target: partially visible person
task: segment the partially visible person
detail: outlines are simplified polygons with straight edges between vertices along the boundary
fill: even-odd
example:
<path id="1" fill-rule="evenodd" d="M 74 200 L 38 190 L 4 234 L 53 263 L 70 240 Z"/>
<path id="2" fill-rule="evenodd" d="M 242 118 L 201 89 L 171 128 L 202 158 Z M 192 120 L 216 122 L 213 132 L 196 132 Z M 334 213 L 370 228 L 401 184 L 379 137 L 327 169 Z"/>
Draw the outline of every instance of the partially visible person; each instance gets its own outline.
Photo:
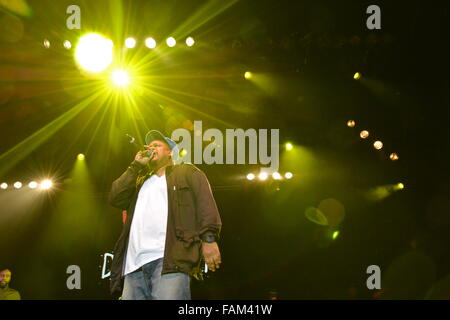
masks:
<path id="1" fill-rule="evenodd" d="M 0 300 L 21 300 L 21 297 L 19 292 L 9 287 L 9 284 L 11 280 L 11 271 L 8 269 L 2 269 L 4 270 L 0 270 Z"/>

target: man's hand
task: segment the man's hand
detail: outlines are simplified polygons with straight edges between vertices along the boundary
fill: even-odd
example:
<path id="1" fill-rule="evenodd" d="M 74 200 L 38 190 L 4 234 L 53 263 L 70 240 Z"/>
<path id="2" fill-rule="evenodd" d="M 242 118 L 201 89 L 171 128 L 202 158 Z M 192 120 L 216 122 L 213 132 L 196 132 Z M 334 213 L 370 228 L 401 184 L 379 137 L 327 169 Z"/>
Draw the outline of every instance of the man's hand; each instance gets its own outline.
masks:
<path id="1" fill-rule="evenodd" d="M 135 161 L 143 165 L 147 165 L 150 161 L 152 158 L 147 155 L 147 151 L 138 151 L 135 157 Z"/>
<path id="2" fill-rule="evenodd" d="M 210 243 L 204 242 L 202 242 L 202 253 L 206 263 L 208 265 L 208 269 L 209 269 L 214 272 L 215 270 L 220 268 L 221 261 L 221 257 L 219 249 L 217 242 Z"/>

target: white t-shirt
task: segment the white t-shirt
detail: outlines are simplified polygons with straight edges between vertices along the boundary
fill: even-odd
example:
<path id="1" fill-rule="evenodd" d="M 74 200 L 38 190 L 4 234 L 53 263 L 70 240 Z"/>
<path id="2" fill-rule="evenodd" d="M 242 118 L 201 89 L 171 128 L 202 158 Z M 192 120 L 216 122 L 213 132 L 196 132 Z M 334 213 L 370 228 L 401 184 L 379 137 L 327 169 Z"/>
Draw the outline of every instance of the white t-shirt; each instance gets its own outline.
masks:
<path id="1" fill-rule="evenodd" d="M 145 264 L 163 257 L 165 246 L 168 211 L 167 183 L 165 175 L 160 177 L 153 175 L 146 180 L 139 191 L 130 232 L 128 247 L 126 258 L 126 263 L 124 275 L 131 273 L 141 267 Z"/>

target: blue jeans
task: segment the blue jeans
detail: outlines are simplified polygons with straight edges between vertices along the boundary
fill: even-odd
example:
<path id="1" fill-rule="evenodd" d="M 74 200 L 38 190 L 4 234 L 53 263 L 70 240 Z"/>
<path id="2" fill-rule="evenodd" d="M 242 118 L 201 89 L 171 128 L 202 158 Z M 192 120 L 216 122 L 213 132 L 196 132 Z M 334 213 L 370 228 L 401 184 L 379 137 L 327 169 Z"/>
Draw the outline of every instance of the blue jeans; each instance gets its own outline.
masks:
<path id="1" fill-rule="evenodd" d="M 124 286 L 122 294 L 122 300 L 191 300 L 190 283 L 190 275 L 183 273 L 172 273 L 161 275 L 163 262 L 163 258 L 162 258 L 146 264 L 139 270 L 126 275 L 124 281 Z"/>

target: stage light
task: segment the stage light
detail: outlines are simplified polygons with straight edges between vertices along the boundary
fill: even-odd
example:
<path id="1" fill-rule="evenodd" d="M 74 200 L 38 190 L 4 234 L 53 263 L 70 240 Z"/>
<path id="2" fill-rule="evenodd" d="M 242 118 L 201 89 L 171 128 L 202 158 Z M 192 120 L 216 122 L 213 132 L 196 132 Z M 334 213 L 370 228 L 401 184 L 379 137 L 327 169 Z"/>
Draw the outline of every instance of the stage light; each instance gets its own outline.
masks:
<path id="1" fill-rule="evenodd" d="M 174 47 L 176 45 L 176 41 L 173 37 L 169 37 L 168 39 L 167 37 L 166 44 L 170 47 Z"/>
<path id="2" fill-rule="evenodd" d="M 33 189 L 37 188 L 38 184 L 37 182 L 33 181 L 28 184 L 29 188 Z"/>
<path id="3" fill-rule="evenodd" d="M 188 150 L 184 149 L 180 152 L 180 156 L 182 157 L 186 156 L 188 152 L 186 151 Z"/>
<path id="4" fill-rule="evenodd" d="M 291 179 L 293 176 L 294 175 L 290 172 L 286 172 L 285 174 L 285 178 L 287 179 Z"/>
<path id="5" fill-rule="evenodd" d="M 332 235 L 332 239 L 335 240 L 339 235 L 339 231 L 335 231 Z"/>
<path id="6" fill-rule="evenodd" d="M 272 175 L 273 179 L 277 180 L 281 180 L 282 177 L 281 177 L 280 173 L 276 172 L 275 171 Z"/>
<path id="7" fill-rule="evenodd" d="M 359 80 L 361 78 L 361 74 L 358 72 L 357 71 L 354 75 L 354 79 L 357 80 Z"/>
<path id="8" fill-rule="evenodd" d="M 43 43 L 44 47 L 48 49 L 50 46 L 50 41 L 46 39 L 43 41 Z"/>
<path id="9" fill-rule="evenodd" d="M 41 189 L 46 190 L 50 189 L 53 185 L 52 181 L 48 180 L 48 179 L 41 181 L 40 187 Z"/>
<path id="10" fill-rule="evenodd" d="M 156 47 L 156 42 L 153 38 L 149 37 L 151 38 L 147 38 L 145 41 L 145 44 L 148 48 L 153 49 Z"/>
<path id="11" fill-rule="evenodd" d="M 259 180 L 263 181 L 267 179 L 268 178 L 268 174 L 264 172 L 261 172 L 258 176 Z"/>
<path id="12" fill-rule="evenodd" d="M 70 41 L 69 40 L 65 40 L 63 43 L 63 46 L 68 50 L 70 50 L 72 46 Z"/>
<path id="13" fill-rule="evenodd" d="M 113 43 L 112 41 L 94 33 L 90 33 L 80 38 L 75 51 L 75 57 L 79 65 L 84 69 L 91 72 L 100 72 L 106 69 L 111 63 L 113 59 Z"/>
<path id="14" fill-rule="evenodd" d="M 396 188 L 397 190 L 401 190 L 405 188 L 404 184 L 403 183 L 399 183 L 396 185 Z"/>
<path id="15" fill-rule="evenodd" d="M 247 179 L 250 180 L 254 180 L 255 179 L 255 175 L 253 173 L 249 173 L 247 176 Z"/>
<path id="16" fill-rule="evenodd" d="M 248 80 L 252 78 L 252 73 L 248 71 L 247 72 L 246 71 L 244 75 L 245 79 L 247 79 Z"/>
<path id="17" fill-rule="evenodd" d="M 22 187 L 22 183 L 20 182 L 16 182 L 15 181 L 14 186 L 16 189 L 20 189 Z"/>
<path id="18" fill-rule="evenodd" d="M 347 122 L 347 126 L 351 128 L 355 127 L 355 121 L 354 120 L 350 120 Z"/>
<path id="19" fill-rule="evenodd" d="M 7 190 L 8 184 L 6 183 L 2 183 L 0 186 L 0 188 L 5 190 L 6 188 Z"/>
<path id="20" fill-rule="evenodd" d="M 85 159 L 85 155 L 80 153 L 80 154 L 77 155 L 77 159 L 80 160 L 80 161 Z"/>
<path id="21" fill-rule="evenodd" d="M 291 151 L 293 148 L 293 147 L 292 143 L 288 142 L 289 143 L 286 143 L 285 147 L 287 151 Z"/>
<path id="22" fill-rule="evenodd" d="M 192 37 L 188 37 L 186 40 L 186 45 L 190 47 L 194 45 L 195 41 L 194 40 Z"/>
<path id="23" fill-rule="evenodd" d="M 364 130 L 360 132 L 360 136 L 362 139 L 366 139 L 369 135 L 369 132 L 366 130 Z"/>
<path id="24" fill-rule="evenodd" d="M 375 149 L 377 150 L 381 150 L 383 147 L 383 143 L 380 141 L 375 141 L 374 144 L 373 143 Z"/>
<path id="25" fill-rule="evenodd" d="M 393 161 L 395 161 L 399 159 L 399 157 L 397 153 L 391 153 L 390 155 L 390 159 Z"/>
<path id="26" fill-rule="evenodd" d="M 118 86 L 123 87 L 129 84 L 130 81 L 129 76 L 127 72 L 123 70 L 114 70 L 112 74 L 112 81 Z"/>
<path id="27" fill-rule="evenodd" d="M 134 38 L 130 37 L 126 39 L 125 42 L 125 46 L 128 48 L 134 48 L 136 44 L 136 40 Z"/>

